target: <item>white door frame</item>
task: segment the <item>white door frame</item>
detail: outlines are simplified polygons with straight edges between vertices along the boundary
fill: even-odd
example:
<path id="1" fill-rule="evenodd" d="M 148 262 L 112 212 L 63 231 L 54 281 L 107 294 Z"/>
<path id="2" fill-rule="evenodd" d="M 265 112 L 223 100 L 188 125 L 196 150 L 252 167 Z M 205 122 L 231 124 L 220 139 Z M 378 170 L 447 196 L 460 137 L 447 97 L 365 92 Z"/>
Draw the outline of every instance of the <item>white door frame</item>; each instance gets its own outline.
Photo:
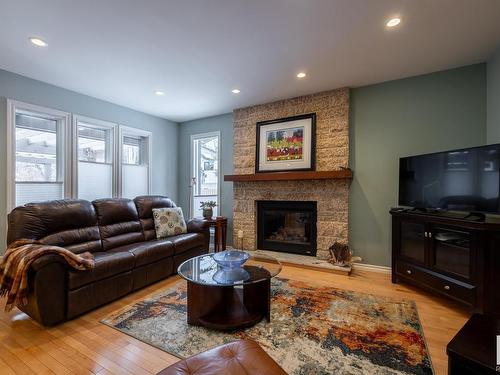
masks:
<path id="1" fill-rule="evenodd" d="M 189 151 L 190 149 L 189 161 L 190 165 L 189 170 L 188 186 L 190 186 L 192 178 L 195 177 L 194 162 L 193 153 L 194 155 L 194 141 L 205 138 L 213 137 L 217 137 L 218 141 L 217 156 L 218 165 L 217 188 L 217 211 L 219 216 L 221 216 L 221 202 L 220 198 L 221 176 L 221 161 L 220 157 L 221 143 L 221 132 L 219 131 L 210 132 L 193 134 L 190 137 L 190 144 Z M 194 192 L 191 186 L 190 200 L 189 204 L 191 208 L 189 215 L 190 218 L 194 216 Z M 196 181 L 197 185 L 200 181 Z"/>

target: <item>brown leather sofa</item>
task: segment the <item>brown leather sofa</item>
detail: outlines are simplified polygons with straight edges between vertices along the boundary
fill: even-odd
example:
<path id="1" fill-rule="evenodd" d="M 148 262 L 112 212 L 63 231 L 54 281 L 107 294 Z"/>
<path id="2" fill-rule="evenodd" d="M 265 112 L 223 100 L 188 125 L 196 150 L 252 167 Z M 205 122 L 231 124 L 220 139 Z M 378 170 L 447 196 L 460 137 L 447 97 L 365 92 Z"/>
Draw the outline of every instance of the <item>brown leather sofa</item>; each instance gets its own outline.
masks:
<path id="1" fill-rule="evenodd" d="M 175 203 L 165 196 L 140 196 L 133 200 L 120 198 L 102 199 L 91 202 L 83 200 L 60 200 L 29 204 L 15 208 L 8 216 L 7 244 L 19 239 L 34 239 L 46 244 L 60 246 L 77 253 L 88 251 L 95 256 L 95 269 L 87 271 L 80 271 L 69 268 L 59 255 L 46 255 L 34 261 L 30 270 L 28 305 L 19 308 L 44 326 L 50 326 L 68 320 L 138 289 L 174 274 L 179 264 L 192 257 L 209 252 L 209 230 L 204 221 L 195 218 L 187 223 L 188 233 L 156 240 L 152 208 L 175 207 Z"/>
<path id="2" fill-rule="evenodd" d="M 180 361 L 159 372 L 157 375 L 262 375 L 288 375 L 255 341 L 249 340 L 241 340 L 222 345 Z"/>

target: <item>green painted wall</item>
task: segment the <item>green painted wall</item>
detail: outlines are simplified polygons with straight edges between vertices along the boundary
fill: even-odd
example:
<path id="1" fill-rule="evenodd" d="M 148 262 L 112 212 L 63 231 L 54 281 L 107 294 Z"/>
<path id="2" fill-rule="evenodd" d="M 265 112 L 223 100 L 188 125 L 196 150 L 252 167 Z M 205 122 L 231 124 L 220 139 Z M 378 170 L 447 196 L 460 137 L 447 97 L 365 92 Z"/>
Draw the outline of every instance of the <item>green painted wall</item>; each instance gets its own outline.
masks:
<path id="1" fill-rule="evenodd" d="M 233 188 L 232 183 L 222 181 L 225 174 L 232 174 L 233 170 L 233 113 L 222 115 L 181 123 L 179 127 L 179 136 L 178 140 L 179 154 L 178 158 L 179 162 L 178 171 L 178 189 L 179 205 L 187 210 L 189 206 L 189 198 L 190 168 L 190 139 L 191 135 L 218 131 L 221 133 L 220 147 L 221 165 L 220 175 L 221 187 L 220 191 L 221 197 L 220 208 L 220 215 L 228 217 L 228 231 L 227 240 L 230 245 L 232 241 L 232 220 Z"/>
<path id="2" fill-rule="evenodd" d="M 398 203 L 398 157 L 463 147 L 476 146 L 486 143 L 486 64 L 478 64 L 471 66 L 364 87 L 351 90 L 350 146 L 350 165 L 354 172 L 354 179 L 351 186 L 349 201 L 349 242 L 355 253 L 363 258 L 363 263 L 390 266 L 390 238 L 391 234 L 389 209 Z"/>
<path id="3" fill-rule="evenodd" d="M 500 143 L 500 48 L 498 48 L 487 63 L 487 143 Z"/>

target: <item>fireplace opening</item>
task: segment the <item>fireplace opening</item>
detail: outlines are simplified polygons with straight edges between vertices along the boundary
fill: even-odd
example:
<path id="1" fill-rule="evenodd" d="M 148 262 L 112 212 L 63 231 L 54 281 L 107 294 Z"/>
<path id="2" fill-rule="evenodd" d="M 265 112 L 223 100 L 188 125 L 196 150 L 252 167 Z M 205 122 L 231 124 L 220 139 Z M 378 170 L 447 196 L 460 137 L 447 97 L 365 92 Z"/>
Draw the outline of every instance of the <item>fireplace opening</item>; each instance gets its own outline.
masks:
<path id="1" fill-rule="evenodd" d="M 316 244 L 316 234 L 317 206 L 316 202 L 302 201 L 257 201 L 257 241 L 258 249 L 265 250 L 269 250 L 313 256 L 316 256 L 317 247 Z"/>

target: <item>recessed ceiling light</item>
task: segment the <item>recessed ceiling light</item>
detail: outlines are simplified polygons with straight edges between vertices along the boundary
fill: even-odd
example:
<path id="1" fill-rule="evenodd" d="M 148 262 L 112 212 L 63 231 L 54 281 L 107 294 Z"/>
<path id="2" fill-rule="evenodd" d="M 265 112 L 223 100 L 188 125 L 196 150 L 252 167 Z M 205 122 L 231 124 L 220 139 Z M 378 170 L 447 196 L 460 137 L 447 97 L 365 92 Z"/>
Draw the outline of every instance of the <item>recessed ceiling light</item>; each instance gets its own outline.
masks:
<path id="1" fill-rule="evenodd" d="M 165 95 L 165 92 L 162 90 L 156 90 L 155 93 L 157 96 L 161 96 Z"/>
<path id="2" fill-rule="evenodd" d="M 391 28 L 397 26 L 401 23 L 401 19 L 399 18 L 391 18 L 386 24 L 387 27 Z"/>
<path id="3" fill-rule="evenodd" d="M 39 47 L 44 47 L 48 46 L 47 42 L 37 37 L 30 37 L 29 39 L 31 43 Z"/>
<path id="4" fill-rule="evenodd" d="M 298 79 L 299 78 L 303 78 L 306 77 L 306 73 L 304 72 L 300 72 L 296 75 Z"/>
<path id="5" fill-rule="evenodd" d="M 240 90 L 238 89 L 234 89 L 233 88 L 232 93 L 237 94 L 241 93 L 240 92 Z"/>

